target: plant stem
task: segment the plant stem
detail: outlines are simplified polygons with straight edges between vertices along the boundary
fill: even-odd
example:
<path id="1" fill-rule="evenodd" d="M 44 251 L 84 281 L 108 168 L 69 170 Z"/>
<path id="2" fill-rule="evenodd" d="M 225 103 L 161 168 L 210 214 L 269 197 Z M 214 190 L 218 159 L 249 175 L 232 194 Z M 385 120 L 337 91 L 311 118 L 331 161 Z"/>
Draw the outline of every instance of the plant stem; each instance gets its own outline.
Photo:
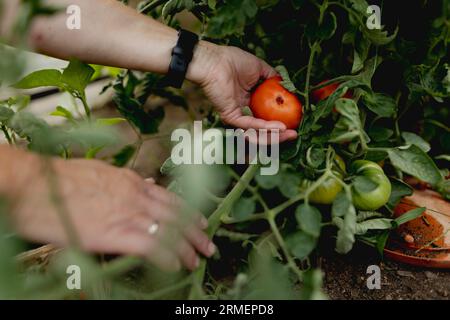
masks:
<path id="1" fill-rule="evenodd" d="M 67 237 L 71 246 L 76 249 L 80 248 L 80 242 L 76 231 L 69 215 L 64 201 L 59 194 L 57 190 L 60 190 L 57 176 L 50 158 L 43 157 L 42 159 L 45 173 L 48 181 L 50 193 L 50 198 L 54 205 L 58 214 L 65 231 L 67 233 Z"/>
<path id="2" fill-rule="evenodd" d="M 316 51 L 316 48 L 319 43 L 318 41 L 315 41 L 311 47 L 311 51 L 308 64 L 306 77 L 305 88 L 304 93 L 305 91 L 305 108 L 308 112 L 310 108 L 309 96 L 310 90 L 309 92 L 311 73 L 314 59 Z"/>
<path id="3" fill-rule="evenodd" d="M 303 192 L 295 197 L 290 199 L 274 208 L 271 210 L 275 215 L 276 216 L 292 205 L 304 199 L 305 198 L 305 194 Z"/>
<path id="4" fill-rule="evenodd" d="M 9 145 L 13 145 L 13 142 L 9 133 L 5 125 L 2 125 L 1 128 L 2 132 L 3 132 L 5 137 L 7 140 Z"/>
<path id="5" fill-rule="evenodd" d="M 156 0 L 149 3 L 145 6 L 140 9 L 139 12 L 140 13 L 146 14 L 154 9 L 160 5 L 168 1 L 166 0 Z"/>
<path id="6" fill-rule="evenodd" d="M 222 219 L 222 223 L 227 224 L 233 224 L 238 223 L 249 222 L 254 221 L 267 219 L 267 214 L 264 212 L 260 212 L 262 213 L 255 213 L 250 216 L 247 218 L 241 219 L 237 219 L 230 217 L 223 217 Z"/>
<path id="7" fill-rule="evenodd" d="M 249 166 L 241 178 L 230 192 L 208 219 L 209 223 L 209 227 L 206 233 L 212 238 L 220 226 L 222 218 L 230 211 L 233 205 L 240 197 L 256 174 L 257 171 L 260 165 L 254 164 Z M 193 273 L 192 280 L 192 287 L 188 296 L 189 299 L 199 299 L 203 296 L 202 287 L 206 269 L 206 260 L 203 258 L 198 269 Z"/>
<path id="8" fill-rule="evenodd" d="M 248 186 L 251 181 L 259 168 L 259 165 L 255 164 L 250 165 L 241 178 L 234 187 L 231 191 L 224 199 L 218 207 L 209 218 L 209 222 L 208 235 L 212 237 L 220 226 L 222 216 L 223 216 L 229 212 L 235 202 L 237 201 Z"/>
<path id="9" fill-rule="evenodd" d="M 275 215 L 274 213 L 270 213 L 267 220 L 268 220 L 269 224 L 274 235 L 285 257 L 288 264 L 288 265 L 291 269 L 297 276 L 300 282 L 303 280 L 303 274 L 301 270 L 297 267 L 297 265 L 292 257 L 289 252 L 276 224 L 275 219 Z"/>
<path id="10" fill-rule="evenodd" d="M 355 76 L 345 75 L 343 76 L 339 76 L 321 83 L 314 86 L 310 87 L 310 91 L 320 89 L 334 83 L 339 82 L 347 81 L 355 78 Z"/>
<path id="11" fill-rule="evenodd" d="M 91 118 L 91 112 L 86 100 L 87 99 L 83 97 L 79 97 L 79 98 L 81 101 L 83 105 L 86 115 L 89 121 Z"/>
<path id="12" fill-rule="evenodd" d="M 192 280 L 191 277 L 186 277 L 186 278 L 168 287 L 166 287 L 162 289 L 148 294 L 140 295 L 140 299 L 141 298 L 148 300 L 154 300 L 175 291 L 182 289 L 186 287 L 190 284 Z"/>
<path id="13" fill-rule="evenodd" d="M 103 270 L 103 276 L 108 277 L 114 277 L 114 276 L 122 274 L 143 264 L 143 260 L 142 259 L 130 256 L 126 256 L 124 257 L 118 258 L 104 265 Z"/>

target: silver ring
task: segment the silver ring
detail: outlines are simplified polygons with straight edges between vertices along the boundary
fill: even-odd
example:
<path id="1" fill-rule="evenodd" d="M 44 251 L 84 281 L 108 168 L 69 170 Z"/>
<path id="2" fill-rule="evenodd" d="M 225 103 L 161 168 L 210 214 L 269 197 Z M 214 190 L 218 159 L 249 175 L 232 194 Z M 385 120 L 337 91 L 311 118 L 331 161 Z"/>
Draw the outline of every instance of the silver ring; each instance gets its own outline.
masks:
<path id="1" fill-rule="evenodd" d="M 158 232 L 159 228 L 159 224 L 155 222 L 155 223 L 150 224 L 147 230 L 148 234 L 152 236 L 153 236 Z"/>

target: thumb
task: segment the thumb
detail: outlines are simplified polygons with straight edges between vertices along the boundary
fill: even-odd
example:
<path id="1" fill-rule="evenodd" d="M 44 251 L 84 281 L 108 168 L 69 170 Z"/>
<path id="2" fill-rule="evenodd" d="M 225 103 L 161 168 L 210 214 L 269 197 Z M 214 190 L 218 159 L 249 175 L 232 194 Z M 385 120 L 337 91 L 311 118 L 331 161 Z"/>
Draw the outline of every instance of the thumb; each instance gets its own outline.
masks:
<path id="1" fill-rule="evenodd" d="M 261 60 L 261 76 L 265 79 L 266 79 L 277 76 L 278 74 L 278 73 L 275 69 L 265 62 L 266 61 Z"/>

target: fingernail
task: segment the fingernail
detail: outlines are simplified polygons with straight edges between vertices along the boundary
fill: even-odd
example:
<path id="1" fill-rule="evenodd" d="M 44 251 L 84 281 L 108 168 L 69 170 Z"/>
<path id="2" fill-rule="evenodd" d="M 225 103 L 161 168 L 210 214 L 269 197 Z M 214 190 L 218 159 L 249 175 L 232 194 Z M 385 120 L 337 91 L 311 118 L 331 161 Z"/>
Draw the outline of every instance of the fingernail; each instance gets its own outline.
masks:
<path id="1" fill-rule="evenodd" d="M 204 217 L 202 215 L 200 222 L 202 228 L 205 229 L 208 227 L 208 220 Z"/>
<path id="2" fill-rule="evenodd" d="M 208 252 L 211 256 L 214 255 L 217 249 L 217 247 L 211 242 L 208 246 Z"/>
<path id="3" fill-rule="evenodd" d="M 155 183 L 155 180 L 153 178 L 149 178 L 144 180 L 148 183 Z"/>

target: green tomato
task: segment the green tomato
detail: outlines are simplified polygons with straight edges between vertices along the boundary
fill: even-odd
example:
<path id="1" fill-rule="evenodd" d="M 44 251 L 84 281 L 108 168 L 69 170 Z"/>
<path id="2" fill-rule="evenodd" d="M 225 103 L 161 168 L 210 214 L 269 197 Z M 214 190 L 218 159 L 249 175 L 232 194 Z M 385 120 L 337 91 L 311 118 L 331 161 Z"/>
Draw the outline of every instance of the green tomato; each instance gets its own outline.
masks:
<path id="1" fill-rule="evenodd" d="M 372 190 L 365 192 L 356 188 L 354 184 L 351 189 L 352 191 L 353 203 L 356 208 L 363 210 L 371 210 L 369 211 L 377 210 L 388 202 L 392 189 L 390 181 L 384 173 L 383 169 L 377 164 L 373 162 L 365 160 L 356 160 L 350 167 L 350 172 L 356 176 L 361 176 L 369 180 L 375 186 Z"/>
<path id="2" fill-rule="evenodd" d="M 313 191 L 309 196 L 309 200 L 313 203 L 320 204 L 332 204 L 336 197 L 341 191 L 343 187 L 334 177 L 330 177 Z M 342 178 L 342 170 L 344 173 L 346 168 L 345 163 L 340 156 L 336 155 L 335 159 L 339 166 L 341 170 L 338 170 L 336 164 L 333 169 L 333 172 L 337 177 Z M 304 180 L 303 185 L 305 189 L 312 185 L 315 182 L 308 180 Z"/>

